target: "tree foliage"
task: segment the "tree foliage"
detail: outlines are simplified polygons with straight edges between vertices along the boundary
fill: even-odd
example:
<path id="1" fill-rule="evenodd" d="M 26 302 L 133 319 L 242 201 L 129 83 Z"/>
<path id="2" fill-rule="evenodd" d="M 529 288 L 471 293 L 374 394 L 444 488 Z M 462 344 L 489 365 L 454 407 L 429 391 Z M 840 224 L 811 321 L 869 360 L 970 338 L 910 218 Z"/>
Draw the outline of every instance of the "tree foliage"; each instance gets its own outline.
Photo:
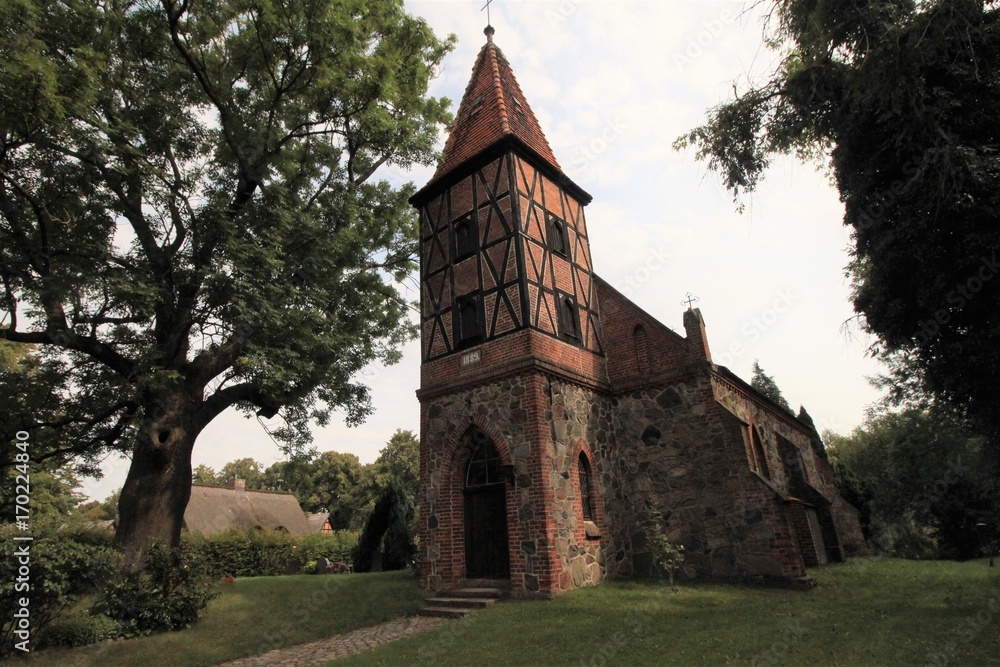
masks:
<path id="1" fill-rule="evenodd" d="M 36 405 L 48 406 L 23 426 L 32 433 L 56 429 L 78 454 L 125 446 L 133 460 L 121 497 L 120 540 L 136 563 L 147 546 L 160 538 L 176 544 L 191 482 L 190 451 L 203 427 L 227 408 L 272 416 L 280 409 L 288 426 L 276 434 L 290 449 L 308 440 L 309 422 L 325 423 L 335 408 L 356 424 L 370 412 L 368 391 L 354 376 L 371 360 L 395 361 L 400 344 L 414 334 L 398 282 L 414 267 L 415 219 L 407 200 L 413 189 L 375 178 L 379 167 L 432 162 L 439 125 L 448 121 L 447 101 L 426 97 L 427 84 L 451 43 L 438 40 L 425 23 L 406 14 L 398 0 L 206 0 L 197 2 L 17 0 L 0 5 L 0 275 L 3 283 L 1 339 L 38 345 L 44 350 L 35 375 L 22 378 Z"/>
<path id="2" fill-rule="evenodd" d="M 375 502 L 391 483 L 397 484 L 401 492 L 415 504 L 419 486 L 419 439 L 412 431 L 397 429 L 381 451 L 376 461 L 365 467 L 362 487 L 357 494 L 358 506 L 358 515 L 362 521 L 374 508 Z M 416 534 L 415 526 L 412 534 Z"/>
<path id="3" fill-rule="evenodd" d="M 306 512 L 328 513 L 334 530 L 350 529 L 361 530 L 378 501 L 392 482 L 397 485 L 402 495 L 415 505 L 419 480 L 419 441 L 412 431 L 397 429 L 373 463 L 362 465 L 355 454 L 330 451 L 296 456 L 263 469 L 261 464 L 250 458 L 239 459 L 226 464 L 218 474 L 205 465 L 196 466 L 194 474 L 196 482 L 223 485 L 231 476 L 247 479 L 247 488 L 287 491 L 292 493 Z M 410 529 L 411 537 L 416 538 L 415 522 Z"/>
<path id="4" fill-rule="evenodd" d="M 226 483 L 232 479 L 241 479 L 245 481 L 245 488 L 249 490 L 255 490 L 264 488 L 263 466 L 252 458 L 244 457 L 230 462 L 224 465 L 217 476 L 217 480 L 221 483 Z"/>
<path id="5" fill-rule="evenodd" d="M 860 511 L 863 528 L 870 543 L 882 552 L 909 557 L 970 558 L 980 554 L 978 523 L 996 527 L 1000 514 L 993 478 L 979 466 L 982 442 L 966 425 L 951 416 L 933 411 L 911 409 L 901 412 L 874 416 L 848 436 L 827 435 L 830 457 L 838 488 Z"/>
<path id="6" fill-rule="evenodd" d="M 737 199 L 756 188 L 774 155 L 791 153 L 810 158 L 827 153 L 853 239 L 851 265 L 852 299 L 862 326 L 877 336 L 876 354 L 909 356 L 930 393 L 975 418 L 978 428 L 989 436 L 992 464 L 1000 463 L 1000 404 L 995 400 L 994 382 L 1000 371 L 1000 287 L 997 252 L 1000 248 L 1000 4 L 994 0 L 876 0 L 861 3 L 842 0 L 772 0 L 766 31 L 767 43 L 781 54 L 780 64 L 768 81 L 737 93 L 736 98 L 709 111 L 707 123 L 679 139 L 676 146 L 695 145 L 698 157 L 720 174 Z"/>
<path id="7" fill-rule="evenodd" d="M 118 505 L 120 494 L 119 488 L 102 501 L 93 500 L 79 505 L 76 510 L 76 515 L 82 520 L 86 522 L 103 522 L 110 521 L 117 524 L 118 516 Z"/>
<path id="8" fill-rule="evenodd" d="M 398 483 L 393 480 L 387 486 L 378 499 L 362 530 L 354 556 L 353 568 L 357 572 L 370 572 L 380 554 L 381 570 L 394 570 L 401 569 L 414 562 L 416 554 L 416 545 L 410 528 L 415 512 L 414 499 L 406 496 Z"/>
<path id="9" fill-rule="evenodd" d="M 752 372 L 751 383 L 752 387 L 774 403 L 783 408 L 786 412 L 793 413 L 792 408 L 782 394 L 775 380 L 767 374 L 755 359 Z"/>
<path id="10" fill-rule="evenodd" d="M 7 523 L 16 516 L 15 505 L 18 494 L 27 495 L 29 499 L 30 525 L 36 530 L 54 529 L 67 522 L 85 496 L 78 491 L 80 484 L 72 466 L 66 465 L 56 468 L 51 465 L 33 463 L 27 466 L 27 476 L 31 484 L 24 485 L 24 477 L 18 469 L 12 468 L 0 471 L 0 514 Z M 26 485 L 29 489 L 29 494 L 24 494 L 23 489 Z"/>

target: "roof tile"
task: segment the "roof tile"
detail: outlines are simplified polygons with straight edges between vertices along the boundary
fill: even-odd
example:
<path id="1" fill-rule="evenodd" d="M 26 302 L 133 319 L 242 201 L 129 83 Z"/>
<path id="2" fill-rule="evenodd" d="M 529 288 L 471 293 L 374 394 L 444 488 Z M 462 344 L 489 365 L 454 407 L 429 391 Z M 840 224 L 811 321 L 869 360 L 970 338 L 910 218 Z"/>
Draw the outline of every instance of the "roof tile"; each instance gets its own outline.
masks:
<path id="1" fill-rule="evenodd" d="M 488 30 L 488 41 L 482 48 L 473 67 L 473 73 L 462 99 L 443 152 L 443 157 L 431 181 L 436 181 L 497 142 L 511 135 L 515 136 L 557 170 L 561 169 L 538 122 L 520 88 L 508 61 L 492 40 L 492 32 Z"/>

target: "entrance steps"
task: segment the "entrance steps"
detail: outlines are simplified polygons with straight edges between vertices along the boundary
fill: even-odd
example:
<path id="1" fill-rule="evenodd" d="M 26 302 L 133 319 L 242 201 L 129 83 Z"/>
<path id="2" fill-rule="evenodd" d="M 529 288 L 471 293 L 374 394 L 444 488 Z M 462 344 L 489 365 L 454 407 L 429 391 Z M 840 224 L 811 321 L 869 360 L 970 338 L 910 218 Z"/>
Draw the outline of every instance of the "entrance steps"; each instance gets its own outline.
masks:
<path id="1" fill-rule="evenodd" d="M 480 582 L 464 582 L 460 587 L 442 592 L 426 601 L 425 606 L 416 613 L 421 616 L 430 616 L 448 618 L 464 618 L 474 611 L 492 606 L 499 600 L 506 596 L 504 589 L 496 586 L 484 585 Z"/>

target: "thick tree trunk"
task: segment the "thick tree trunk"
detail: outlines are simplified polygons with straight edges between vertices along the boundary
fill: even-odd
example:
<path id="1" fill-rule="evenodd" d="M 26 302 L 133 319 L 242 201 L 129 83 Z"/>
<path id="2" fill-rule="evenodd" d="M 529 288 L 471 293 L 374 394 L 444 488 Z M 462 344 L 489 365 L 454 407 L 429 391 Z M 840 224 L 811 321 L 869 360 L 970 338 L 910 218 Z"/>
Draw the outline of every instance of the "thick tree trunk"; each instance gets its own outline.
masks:
<path id="1" fill-rule="evenodd" d="M 157 393 L 143 408 L 145 418 L 136 437 L 130 469 L 119 499 L 119 522 L 114 541 L 125 553 L 126 564 L 131 570 L 140 567 L 144 557 L 152 545 L 159 542 L 175 547 L 179 545 L 184 513 L 191 491 L 191 454 L 194 442 L 203 425 L 195 419 L 201 399 L 177 391 Z"/>

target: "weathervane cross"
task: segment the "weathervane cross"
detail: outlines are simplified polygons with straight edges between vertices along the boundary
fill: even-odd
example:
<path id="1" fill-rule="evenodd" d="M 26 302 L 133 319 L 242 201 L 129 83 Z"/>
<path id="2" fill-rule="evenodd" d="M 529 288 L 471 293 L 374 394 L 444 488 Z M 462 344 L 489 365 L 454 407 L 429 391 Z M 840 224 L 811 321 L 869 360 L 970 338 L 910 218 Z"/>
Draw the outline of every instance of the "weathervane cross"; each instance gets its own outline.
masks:
<path id="1" fill-rule="evenodd" d="M 686 295 L 687 298 L 681 302 L 681 306 L 687 304 L 689 309 L 692 309 L 693 303 L 700 301 L 700 298 L 693 296 L 691 292 L 687 292 Z"/>
<path id="2" fill-rule="evenodd" d="M 484 6 L 481 10 L 481 11 L 486 10 L 487 12 L 487 22 L 489 26 L 491 24 L 490 17 L 490 7 L 491 3 L 495 0 L 487 0 L 485 5 Z"/>

